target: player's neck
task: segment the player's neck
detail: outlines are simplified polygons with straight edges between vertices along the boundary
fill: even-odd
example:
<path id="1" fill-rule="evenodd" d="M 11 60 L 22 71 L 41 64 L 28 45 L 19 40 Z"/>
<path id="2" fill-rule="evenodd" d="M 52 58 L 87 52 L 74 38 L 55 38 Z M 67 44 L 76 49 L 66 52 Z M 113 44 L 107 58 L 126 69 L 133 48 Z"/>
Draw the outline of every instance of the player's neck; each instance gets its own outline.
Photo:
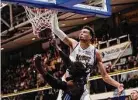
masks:
<path id="1" fill-rule="evenodd" d="M 80 45 L 82 49 L 85 49 L 89 47 L 90 46 L 90 42 L 84 42 L 80 41 Z"/>

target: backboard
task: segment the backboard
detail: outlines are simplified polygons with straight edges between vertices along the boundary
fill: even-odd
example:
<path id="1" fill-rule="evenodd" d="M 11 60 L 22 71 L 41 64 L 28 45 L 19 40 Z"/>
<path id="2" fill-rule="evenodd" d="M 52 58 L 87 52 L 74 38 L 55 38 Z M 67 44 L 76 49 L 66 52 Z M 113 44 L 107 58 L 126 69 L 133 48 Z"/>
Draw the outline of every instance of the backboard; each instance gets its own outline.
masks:
<path id="1" fill-rule="evenodd" d="M 41 8 L 58 9 L 58 10 L 71 12 L 83 14 L 87 14 L 103 17 L 107 17 L 111 15 L 110 2 L 110 0 L 2 0 L 2 2 L 19 4 L 20 5 L 32 6 Z"/>

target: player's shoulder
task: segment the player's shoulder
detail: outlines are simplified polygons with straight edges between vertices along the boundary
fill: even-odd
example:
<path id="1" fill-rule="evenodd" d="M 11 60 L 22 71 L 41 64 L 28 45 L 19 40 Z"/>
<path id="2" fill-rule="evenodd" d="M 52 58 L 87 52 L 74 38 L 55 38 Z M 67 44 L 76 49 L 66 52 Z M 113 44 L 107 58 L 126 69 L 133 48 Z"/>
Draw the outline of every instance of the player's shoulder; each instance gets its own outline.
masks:
<path id="1" fill-rule="evenodd" d="M 93 44 L 90 44 L 90 48 L 94 50 L 98 50 L 97 49 Z"/>
<path id="2" fill-rule="evenodd" d="M 69 38 L 69 40 L 70 40 L 72 44 L 72 48 L 75 48 L 76 46 L 79 42 L 76 40 L 72 38 Z"/>
<path id="3" fill-rule="evenodd" d="M 100 55 L 100 51 L 93 45 L 91 44 L 90 46 L 93 51 L 94 49 L 94 51 L 96 55 Z"/>

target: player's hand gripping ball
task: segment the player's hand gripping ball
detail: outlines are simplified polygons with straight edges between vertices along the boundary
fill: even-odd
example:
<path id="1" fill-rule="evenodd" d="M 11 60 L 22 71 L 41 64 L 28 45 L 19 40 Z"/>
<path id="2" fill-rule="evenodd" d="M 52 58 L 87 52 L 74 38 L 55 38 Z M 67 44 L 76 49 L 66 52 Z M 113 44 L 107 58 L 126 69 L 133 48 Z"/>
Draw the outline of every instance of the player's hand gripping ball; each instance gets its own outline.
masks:
<path id="1" fill-rule="evenodd" d="M 47 28 L 43 29 L 40 33 L 39 31 L 38 37 L 43 39 L 47 39 L 52 37 L 52 30 L 50 28 Z"/>

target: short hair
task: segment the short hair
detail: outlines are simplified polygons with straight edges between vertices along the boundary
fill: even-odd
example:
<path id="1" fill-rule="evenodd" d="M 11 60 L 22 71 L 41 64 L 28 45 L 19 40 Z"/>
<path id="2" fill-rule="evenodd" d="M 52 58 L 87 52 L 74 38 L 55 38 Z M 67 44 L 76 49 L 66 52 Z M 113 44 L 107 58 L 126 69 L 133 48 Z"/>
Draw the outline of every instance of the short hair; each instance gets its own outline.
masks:
<path id="1" fill-rule="evenodd" d="M 70 74 L 74 77 L 86 77 L 87 75 L 87 71 L 86 73 L 87 69 L 86 67 L 82 62 L 74 61 L 76 62 L 72 62 L 70 67 L 69 70 Z"/>
<path id="2" fill-rule="evenodd" d="M 93 39 L 95 35 L 94 30 L 94 29 L 89 26 L 84 26 L 83 29 L 88 29 L 90 31 L 90 35 L 91 35 Z"/>
<path id="3" fill-rule="evenodd" d="M 138 93 L 138 91 L 136 90 L 132 90 L 134 91 Z"/>

